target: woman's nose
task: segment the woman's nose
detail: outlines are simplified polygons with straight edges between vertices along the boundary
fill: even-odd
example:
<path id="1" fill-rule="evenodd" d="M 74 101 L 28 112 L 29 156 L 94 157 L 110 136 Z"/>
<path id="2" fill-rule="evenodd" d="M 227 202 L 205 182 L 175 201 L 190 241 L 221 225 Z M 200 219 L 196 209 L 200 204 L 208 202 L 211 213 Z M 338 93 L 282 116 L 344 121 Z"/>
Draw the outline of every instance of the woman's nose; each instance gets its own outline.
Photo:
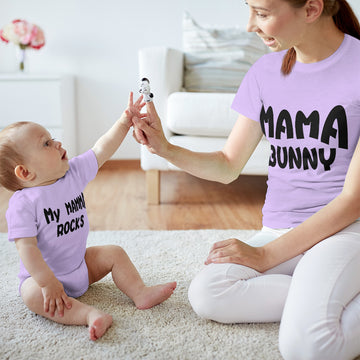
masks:
<path id="1" fill-rule="evenodd" d="M 246 27 L 247 32 L 257 32 L 259 29 L 256 23 L 255 14 L 251 14 L 250 13 L 249 18 L 247 25 L 247 29 Z"/>

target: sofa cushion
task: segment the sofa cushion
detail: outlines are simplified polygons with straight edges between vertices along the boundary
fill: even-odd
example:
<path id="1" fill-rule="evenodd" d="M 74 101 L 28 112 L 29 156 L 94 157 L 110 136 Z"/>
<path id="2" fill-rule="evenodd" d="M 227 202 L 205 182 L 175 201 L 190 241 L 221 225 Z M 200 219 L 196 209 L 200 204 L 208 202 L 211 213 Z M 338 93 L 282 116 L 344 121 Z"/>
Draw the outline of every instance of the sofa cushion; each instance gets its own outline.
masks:
<path id="1" fill-rule="evenodd" d="M 221 93 L 199 93 L 175 92 L 168 97 L 167 108 L 167 127 L 173 132 L 177 134 L 200 136 L 204 136 L 227 137 L 234 125 L 239 114 L 230 108 L 235 94 Z"/>
<path id="2" fill-rule="evenodd" d="M 185 11 L 183 19 L 183 45 L 185 66 L 184 77 L 184 87 L 186 91 L 199 92 L 226 92 L 235 93 L 237 90 L 244 76 L 253 63 L 261 56 L 267 52 L 267 48 L 255 33 L 249 33 L 238 27 L 222 28 L 211 26 L 201 26 Z"/>

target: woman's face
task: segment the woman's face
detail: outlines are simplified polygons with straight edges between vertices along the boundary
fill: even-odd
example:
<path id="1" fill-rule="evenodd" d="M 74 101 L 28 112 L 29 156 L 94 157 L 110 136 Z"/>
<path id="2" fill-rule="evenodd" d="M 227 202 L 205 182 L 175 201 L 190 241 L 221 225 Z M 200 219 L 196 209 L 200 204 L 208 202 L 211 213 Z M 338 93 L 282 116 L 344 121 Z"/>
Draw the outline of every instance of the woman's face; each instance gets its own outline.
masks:
<path id="1" fill-rule="evenodd" d="M 294 46 L 297 46 L 301 40 L 304 30 L 305 20 L 304 22 L 305 7 L 299 8 L 295 8 L 288 2 L 284 0 L 246 0 L 250 10 L 250 14 L 247 29 L 250 32 L 255 32 L 272 51 L 278 51 L 287 49 Z"/>

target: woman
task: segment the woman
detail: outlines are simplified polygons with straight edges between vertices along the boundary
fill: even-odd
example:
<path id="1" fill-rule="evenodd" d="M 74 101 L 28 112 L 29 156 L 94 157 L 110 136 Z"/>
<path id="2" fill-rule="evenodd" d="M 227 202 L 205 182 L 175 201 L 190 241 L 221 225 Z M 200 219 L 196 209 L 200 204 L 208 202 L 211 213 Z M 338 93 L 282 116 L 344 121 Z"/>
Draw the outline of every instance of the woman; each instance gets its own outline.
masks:
<path id="1" fill-rule="evenodd" d="M 237 178 L 264 133 L 271 145 L 271 155 L 269 161 L 268 189 L 263 210 L 263 229 L 247 244 L 238 239 L 228 239 L 214 244 L 205 262 L 206 266 L 193 280 L 189 289 L 189 300 L 194 310 L 202 317 L 224 323 L 281 321 L 279 343 L 281 354 L 286 359 L 351 359 L 360 354 L 360 249 L 360 146 L 360 72 L 358 62 L 360 57 L 360 25 L 346 0 L 247 0 L 250 11 L 248 31 L 256 32 L 274 53 L 266 55 L 254 64 L 241 84 L 232 106 L 240 115 L 222 151 L 211 153 L 197 153 L 169 144 L 163 134 L 160 121 L 152 103 L 148 103 L 148 122 L 136 120 L 135 136 L 153 152 L 167 159 L 177 166 L 198 177 L 228 183 Z"/>

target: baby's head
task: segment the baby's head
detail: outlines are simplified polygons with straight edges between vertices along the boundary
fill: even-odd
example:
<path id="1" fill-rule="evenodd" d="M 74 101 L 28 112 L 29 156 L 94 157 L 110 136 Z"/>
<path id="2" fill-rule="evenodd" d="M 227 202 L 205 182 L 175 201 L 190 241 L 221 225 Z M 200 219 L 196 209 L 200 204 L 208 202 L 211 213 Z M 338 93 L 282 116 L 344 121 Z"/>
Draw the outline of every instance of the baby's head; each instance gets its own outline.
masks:
<path id="1" fill-rule="evenodd" d="M 0 184 L 6 188 L 12 191 L 20 190 L 27 187 L 39 186 L 52 184 L 64 175 L 69 168 L 68 161 L 65 150 L 61 147 L 61 143 L 53 139 L 45 128 L 35 123 L 29 122 L 19 122 L 10 125 L 0 132 Z"/>

